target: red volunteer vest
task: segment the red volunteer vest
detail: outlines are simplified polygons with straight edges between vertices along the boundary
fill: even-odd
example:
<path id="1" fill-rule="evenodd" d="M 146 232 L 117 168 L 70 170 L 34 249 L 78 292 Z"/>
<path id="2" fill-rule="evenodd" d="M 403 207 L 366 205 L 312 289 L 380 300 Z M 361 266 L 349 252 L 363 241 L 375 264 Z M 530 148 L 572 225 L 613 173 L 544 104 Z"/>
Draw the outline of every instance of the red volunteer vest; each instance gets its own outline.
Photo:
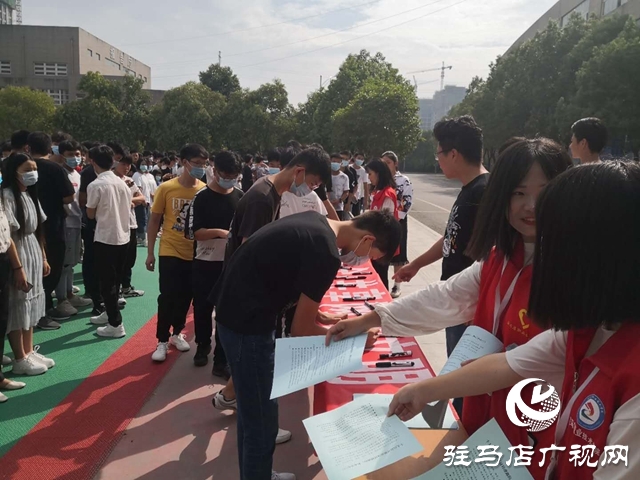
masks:
<path id="1" fill-rule="evenodd" d="M 495 418 L 512 445 L 535 445 L 536 449 L 550 446 L 553 440 L 554 426 L 542 432 L 530 434 L 523 428 L 513 425 L 506 414 L 506 398 L 510 389 L 504 389 L 488 395 L 464 397 L 462 423 L 470 436 L 492 418 Z M 481 274 L 479 298 L 474 318 L 473 324 L 493 333 L 496 288 L 500 282 L 500 299 L 502 300 L 517 274 L 522 269 L 524 262 L 524 244 L 520 240 L 516 246 L 512 256 L 508 261 L 503 274 L 504 254 L 493 249 L 487 261 L 484 262 Z M 498 328 L 495 334 L 507 349 L 524 344 L 543 331 L 527 316 L 532 270 L 532 265 L 527 265 L 521 272 L 514 289 L 513 294 L 500 319 Z M 544 478 L 545 469 L 538 466 L 539 459 L 534 459 L 528 471 L 537 479 Z M 523 391 L 523 398 L 531 398 L 534 385 L 528 385 Z"/>
<path id="2" fill-rule="evenodd" d="M 376 190 L 372 197 L 371 204 L 371 210 L 381 210 L 383 206 L 385 198 L 388 198 L 392 200 L 394 205 L 394 210 L 393 214 L 396 219 L 398 218 L 397 197 L 396 191 L 390 187 L 388 187 L 382 190 Z"/>
<path id="3" fill-rule="evenodd" d="M 597 467 L 589 467 L 586 462 L 581 466 L 576 467 L 569 461 L 571 445 L 596 445 L 595 455 L 589 460 L 592 464 L 599 461 L 607 443 L 607 436 L 616 411 L 629 400 L 640 393 L 640 373 L 636 367 L 640 356 L 640 324 L 626 323 L 592 355 L 584 358 L 595 333 L 596 329 L 585 329 L 568 332 L 565 374 L 562 396 L 562 407 L 566 407 L 575 393 L 588 379 L 597 367 L 599 370 L 576 397 L 570 408 L 570 412 L 565 431 L 557 445 L 566 447 L 565 452 L 559 452 L 553 478 L 558 479 L 586 480 L 591 479 Z"/>

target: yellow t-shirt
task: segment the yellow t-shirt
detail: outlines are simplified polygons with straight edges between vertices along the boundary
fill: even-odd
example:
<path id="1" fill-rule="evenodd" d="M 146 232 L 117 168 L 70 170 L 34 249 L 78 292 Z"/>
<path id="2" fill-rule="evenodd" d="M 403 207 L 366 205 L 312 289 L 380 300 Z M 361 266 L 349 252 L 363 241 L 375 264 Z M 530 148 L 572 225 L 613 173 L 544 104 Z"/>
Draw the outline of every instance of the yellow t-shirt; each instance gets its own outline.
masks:
<path id="1" fill-rule="evenodd" d="M 176 257 L 189 261 L 193 261 L 193 241 L 186 239 L 184 235 L 186 217 L 191 202 L 197 192 L 206 185 L 198 180 L 193 188 L 185 188 L 179 182 L 177 177 L 161 184 L 156 191 L 151 211 L 164 216 L 162 234 L 160 242 L 159 255 Z"/>

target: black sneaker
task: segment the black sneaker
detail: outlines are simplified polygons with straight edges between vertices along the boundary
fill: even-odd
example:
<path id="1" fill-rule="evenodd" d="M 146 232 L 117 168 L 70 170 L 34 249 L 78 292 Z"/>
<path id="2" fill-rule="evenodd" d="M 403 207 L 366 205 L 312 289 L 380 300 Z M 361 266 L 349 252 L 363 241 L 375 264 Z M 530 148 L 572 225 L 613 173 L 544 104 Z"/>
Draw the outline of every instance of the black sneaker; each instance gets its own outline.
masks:
<path id="1" fill-rule="evenodd" d="M 194 365 L 199 367 L 206 366 L 208 362 L 208 355 L 211 351 L 211 345 L 199 344 L 198 343 L 196 352 L 193 361 L 194 361 Z"/>
<path id="2" fill-rule="evenodd" d="M 56 330 L 62 327 L 61 326 L 61 325 L 50 317 L 49 316 L 45 316 L 40 319 L 37 325 L 37 328 L 44 330 Z"/>
<path id="3" fill-rule="evenodd" d="M 212 370 L 212 375 L 214 376 L 224 378 L 227 382 L 231 376 L 230 369 L 228 365 L 218 365 L 214 364 Z"/>
<path id="4" fill-rule="evenodd" d="M 396 298 L 397 298 L 401 295 L 401 291 L 399 286 L 398 285 L 394 285 L 390 293 L 391 297 L 395 299 Z"/>

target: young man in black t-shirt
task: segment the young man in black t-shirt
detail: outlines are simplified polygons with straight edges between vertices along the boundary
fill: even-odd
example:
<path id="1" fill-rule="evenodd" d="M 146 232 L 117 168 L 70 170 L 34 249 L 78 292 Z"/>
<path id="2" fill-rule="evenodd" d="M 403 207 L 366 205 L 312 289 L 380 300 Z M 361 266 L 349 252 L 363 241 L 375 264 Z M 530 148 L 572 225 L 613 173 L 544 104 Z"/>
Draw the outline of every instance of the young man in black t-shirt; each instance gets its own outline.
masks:
<path id="1" fill-rule="evenodd" d="M 194 320 L 197 349 L 194 359 L 195 366 L 205 366 L 208 362 L 208 355 L 211 350 L 212 322 L 213 304 L 207 299 L 222 271 L 228 232 L 238 204 L 243 195 L 242 191 L 236 187 L 241 168 L 239 156 L 235 152 L 224 151 L 217 154 L 214 159 L 214 174 L 208 185 L 197 193 L 190 205 L 186 220 L 185 237 L 194 241 L 193 282 L 193 291 Z M 228 365 L 216 331 L 216 346 L 213 357 L 213 368 L 221 373 Z"/>
<path id="2" fill-rule="evenodd" d="M 264 227 L 250 237 L 225 264 L 223 272 L 212 294 L 216 307 L 217 328 L 232 371 L 237 398 L 240 478 L 256 480 L 272 478 L 272 459 L 278 427 L 278 414 L 277 401 L 269 399 L 273 382 L 276 320 L 286 308 L 297 303 L 292 326 L 292 336 L 326 335 L 326 329 L 316 323 L 320 302 L 332 283 L 342 262 L 357 266 L 361 261 L 384 259 L 389 260 L 397 248 L 401 234 L 399 222 L 386 212 L 369 212 L 351 221 L 341 222 L 327 219 L 317 212 L 306 212 L 286 217 Z M 295 479 L 291 474 L 281 474 L 274 478 Z"/>
<path id="3" fill-rule="evenodd" d="M 437 141 L 436 157 L 446 178 L 460 180 L 463 186 L 451 210 L 445 233 L 441 239 L 422 255 L 400 269 L 394 276 L 395 282 L 410 281 L 420 269 L 442 258 L 442 273 L 441 280 L 445 280 L 467 268 L 473 263 L 472 259 L 464 254 L 471 237 L 478 208 L 488 180 L 488 172 L 482 164 L 482 150 L 483 138 L 482 131 L 471 116 L 462 116 L 457 118 L 442 120 L 435 125 L 433 134 Z M 446 328 L 447 353 L 450 355 L 466 329 L 466 325 Z M 456 399 L 453 404 L 460 415 L 462 411 L 462 399 Z"/>

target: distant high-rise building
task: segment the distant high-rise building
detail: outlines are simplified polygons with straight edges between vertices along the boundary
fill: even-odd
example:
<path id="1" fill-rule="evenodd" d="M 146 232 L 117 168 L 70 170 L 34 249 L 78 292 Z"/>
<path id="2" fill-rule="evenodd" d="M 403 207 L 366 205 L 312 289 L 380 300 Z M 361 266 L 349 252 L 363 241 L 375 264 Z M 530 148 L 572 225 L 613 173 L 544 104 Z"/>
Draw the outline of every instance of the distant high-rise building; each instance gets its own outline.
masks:
<path id="1" fill-rule="evenodd" d="M 452 108 L 463 100 L 466 95 L 467 90 L 465 87 L 461 87 L 450 85 L 446 85 L 444 89 L 435 93 L 433 99 L 419 99 L 421 126 L 422 130 L 432 130 L 435 124 L 443 118 L 447 116 Z"/>
<path id="2" fill-rule="evenodd" d="M 0 0 L 0 25 L 11 25 L 16 23 L 14 17 L 14 13 L 16 9 L 16 0 Z"/>

